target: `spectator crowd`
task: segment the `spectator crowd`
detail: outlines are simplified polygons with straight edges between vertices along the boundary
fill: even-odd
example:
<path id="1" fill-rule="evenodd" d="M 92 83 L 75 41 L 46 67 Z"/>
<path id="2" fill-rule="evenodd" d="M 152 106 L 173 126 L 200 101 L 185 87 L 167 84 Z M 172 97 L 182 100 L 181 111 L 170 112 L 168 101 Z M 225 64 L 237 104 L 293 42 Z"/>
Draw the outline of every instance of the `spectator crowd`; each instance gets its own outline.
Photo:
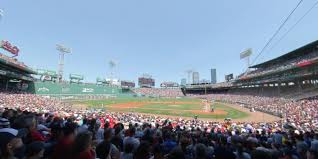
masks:
<path id="1" fill-rule="evenodd" d="M 162 97 L 173 98 L 180 97 L 184 96 L 180 88 L 134 88 L 133 91 L 137 94 L 148 96 L 155 97 Z"/>
<path id="2" fill-rule="evenodd" d="M 267 159 L 313 159 L 318 158 L 318 134 L 316 130 L 317 116 L 317 99 L 309 99 L 296 102 L 285 99 L 238 95 L 224 95 L 192 96 L 196 98 L 208 98 L 225 102 L 234 103 L 270 112 L 283 114 L 283 122 L 262 123 L 246 122 L 227 122 L 221 123 L 196 119 L 171 118 L 152 115 L 145 115 L 134 113 L 104 112 L 97 110 L 79 110 L 66 105 L 57 100 L 30 94 L 20 94 L 0 93 L 0 158 L 16 158 L 39 159 L 43 158 L 64 159 L 93 159 L 97 158 L 104 159 Z"/>
<path id="3" fill-rule="evenodd" d="M 260 67 L 254 70 L 249 71 L 239 76 L 240 79 L 249 78 L 251 78 L 267 74 L 270 74 L 279 71 L 281 71 L 293 68 L 297 66 L 302 65 L 307 63 L 318 59 L 318 52 L 316 51 L 306 55 L 297 57 L 290 60 L 287 60 L 283 62 L 279 61 L 268 66 Z"/>

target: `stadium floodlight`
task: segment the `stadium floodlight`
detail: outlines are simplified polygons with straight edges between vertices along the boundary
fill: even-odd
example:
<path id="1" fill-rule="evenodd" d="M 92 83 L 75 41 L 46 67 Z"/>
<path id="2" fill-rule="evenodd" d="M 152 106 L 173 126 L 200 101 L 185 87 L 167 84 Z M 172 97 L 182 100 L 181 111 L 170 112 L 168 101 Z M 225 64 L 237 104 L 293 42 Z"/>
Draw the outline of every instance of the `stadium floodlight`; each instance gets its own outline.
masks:
<path id="1" fill-rule="evenodd" d="M 1 8 L 0 10 L 0 21 L 2 19 L 4 15 L 4 12 Z"/>
<path id="2" fill-rule="evenodd" d="M 64 53 L 71 53 L 71 49 L 69 48 L 67 48 L 60 44 L 57 44 L 56 47 L 57 50 Z"/>
<path id="3" fill-rule="evenodd" d="M 116 67 L 117 63 L 115 60 L 110 60 L 109 63 L 109 67 L 112 68 Z"/>
<path id="4" fill-rule="evenodd" d="M 240 53 L 240 59 L 247 59 L 247 72 L 250 66 L 250 57 L 252 54 L 252 50 L 253 49 L 249 48 L 244 51 Z"/>
<path id="5" fill-rule="evenodd" d="M 113 82 L 114 76 L 114 70 L 115 68 L 118 64 L 118 62 L 112 59 L 108 62 L 108 66 L 109 65 L 111 71 L 110 72 L 110 76 L 111 84 Z"/>
<path id="6" fill-rule="evenodd" d="M 64 55 L 67 54 L 71 53 L 72 52 L 70 48 L 66 48 L 66 47 L 60 44 L 58 44 L 57 43 L 56 48 L 59 52 L 59 61 L 58 76 L 58 82 L 61 82 L 63 79 L 64 61 Z"/>

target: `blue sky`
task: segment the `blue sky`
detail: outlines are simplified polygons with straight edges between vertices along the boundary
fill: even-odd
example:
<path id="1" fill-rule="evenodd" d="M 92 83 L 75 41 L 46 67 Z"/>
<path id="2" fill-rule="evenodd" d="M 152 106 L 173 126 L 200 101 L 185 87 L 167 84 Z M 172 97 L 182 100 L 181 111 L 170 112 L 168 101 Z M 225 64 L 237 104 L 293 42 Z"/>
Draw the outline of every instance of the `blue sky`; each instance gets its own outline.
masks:
<path id="1" fill-rule="evenodd" d="M 217 1 L 209 0 L 95 0 L 88 1 L 68 0 L 53 0 L 49 1 L 37 0 L 28 1 L 18 0 L 0 0 L 0 9 L 4 9 L 4 16 L 0 22 L 0 39 L 7 39 L 21 49 L 18 59 L 32 67 L 56 70 L 58 66 L 58 53 L 55 49 L 55 44 L 61 43 L 72 48 L 73 53 L 65 58 L 65 74 L 74 73 L 85 75 L 85 81 L 95 82 L 97 76 L 104 77 L 109 74 L 110 70 L 107 63 L 111 58 L 119 62 L 115 71 L 117 76 L 124 79 L 137 81 L 137 77 L 145 73 L 151 74 L 159 83 L 163 81 L 173 81 L 180 82 L 180 78 L 187 77 L 185 70 L 192 69 L 200 72 L 200 78 L 210 79 L 209 68 L 217 68 L 218 81 L 223 81 L 225 74 L 233 73 L 237 75 L 245 70 L 246 62 L 239 59 L 239 53 L 248 48 L 252 48 L 254 52 L 252 60 L 276 30 L 283 20 L 296 5 L 299 0 L 230 0 L 221 0 Z M 318 6 L 279 43 L 271 50 L 266 50 L 256 63 L 276 57 L 303 45 L 318 39 L 318 22 L 315 18 L 318 13 Z M 316 0 L 305 0 L 287 23 L 278 36 L 274 39 L 273 45 L 286 30 L 293 25 Z"/>

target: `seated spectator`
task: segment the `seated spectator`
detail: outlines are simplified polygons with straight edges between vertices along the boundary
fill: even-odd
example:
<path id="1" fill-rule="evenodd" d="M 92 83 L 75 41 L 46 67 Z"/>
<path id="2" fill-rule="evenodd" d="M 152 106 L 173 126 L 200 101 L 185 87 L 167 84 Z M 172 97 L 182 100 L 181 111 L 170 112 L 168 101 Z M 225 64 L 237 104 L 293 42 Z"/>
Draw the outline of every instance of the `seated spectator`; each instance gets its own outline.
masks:
<path id="1" fill-rule="evenodd" d="M 24 152 L 23 151 L 21 152 L 20 150 L 23 150 L 23 142 L 22 141 L 18 134 L 18 130 L 10 128 L 3 128 L 1 129 L 0 130 L 0 143 L 1 159 L 11 159 L 16 157 L 14 156 L 18 156 L 22 155 L 20 153 L 24 154 Z"/>
<path id="2" fill-rule="evenodd" d="M 39 159 L 43 158 L 44 152 L 44 143 L 39 141 L 34 141 L 36 142 L 33 142 L 27 146 L 26 157 L 28 159 Z"/>
<path id="3" fill-rule="evenodd" d="M 236 159 L 251 159 L 251 156 L 247 153 L 243 151 L 243 147 L 241 143 L 238 143 L 237 146 L 237 150 L 233 153 L 236 155 Z"/>
<path id="4" fill-rule="evenodd" d="M 309 150 L 307 153 L 307 159 L 317 159 L 318 157 L 318 152 L 313 150 Z"/>
<path id="5" fill-rule="evenodd" d="M 62 140 L 63 136 L 63 129 L 64 123 L 63 125 L 63 120 L 59 118 L 56 118 L 55 121 L 52 122 L 49 127 L 50 127 L 51 131 L 50 136 L 51 137 L 47 140 L 45 148 L 45 152 L 44 156 L 46 157 L 52 154 L 56 145 L 58 142 L 58 141 Z"/>
<path id="6" fill-rule="evenodd" d="M 78 129 L 78 133 L 80 133 L 88 131 L 88 119 L 86 118 L 84 118 L 82 122 L 82 124 Z"/>
<path id="7" fill-rule="evenodd" d="M 163 145 L 164 149 L 164 153 L 167 154 L 174 148 L 177 146 L 177 143 L 174 141 L 170 132 L 166 132 L 165 134 L 164 132 L 164 140 Z"/>
<path id="8" fill-rule="evenodd" d="M 135 147 L 131 144 L 126 144 L 124 148 L 124 152 L 121 153 L 120 158 L 121 159 L 133 159 L 133 149 Z"/>
<path id="9" fill-rule="evenodd" d="M 69 158 L 71 154 L 72 146 L 74 143 L 75 138 L 76 136 L 76 132 L 77 124 L 73 123 L 66 123 L 64 128 L 63 129 L 63 135 L 56 145 L 52 155 L 53 155 L 52 158 L 55 159 L 65 159 Z"/>
<path id="10" fill-rule="evenodd" d="M 193 158 L 198 159 L 207 159 L 208 155 L 207 154 L 207 147 L 205 145 L 201 144 L 196 144 L 195 151 L 195 157 Z"/>
<path id="11" fill-rule="evenodd" d="M 164 155 L 162 146 L 159 144 L 158 144 L 154 146 L 153 149 L 153 158 L 151 159 L 164 159 L 165 158 Z"/>
<path id="12" fill-rule="evenodd" d="M 186 159 L 185 155 L 181 148 L 179 147 L 175 147 L 167 156 L 168 159 Z"/>
<path id="13" fill-rule="evenodd" d="M 4 118 L 0 118 L 0 129 L 3 128 L 9 128 L 10 127 L 10 123 L 8 119 Z"/>
<path id="14" fill-rule="evenodd" d="M 46 139 L 37 129 L 37 121 L 34 115 L 28 115 L 23 118 L 26 125 L 26 127 L 30 133 L 31 139 L 31 141 L 42 141 L 42 142 L 46 141 Z"/>
<path id="15" fill-rule="evenodd" d="M 120 125 L 116 125 L 114 129 L 115 129 L 115 134 L 111 141 L 118 149 L 119 151 L 123 151 L 124 147 L 123 149 L 123 144 L 122 129 L 123 129 Z"/>
<path id="16" fill-rule="evenodd" d="M 101 159 L 109 159 L 107 158 L 115 159 L 119 159 L 120 155 L 120 153 L 115 145 L 110 142 L 112 138 L 112 129 L 108 128 L 104 130 L 104 141 L 101 142 L 96 148 L 96 156 Z"/>
<path id="17" fill-rule="evenodd" d="M 150 144 L 147 142 L 143 142 L 139 144 L 141 145 L 139 146 L 134 154 L 134 159 L 149 159 L 151 157 L 150 152 Z"/>
<path id="18" fill-rule="evenodd" d="M 268 159 L 272 158 L 272 156 L 270 152 L 268 152 L 261 150 L 255 150 L 254 152 L 253 150 L 251 157 L 252 155 L 252 159 Z"/>
<path id="19" fill-rule="evenodd" d="M 124 145 L 131 144 L 134 146 L 134 149 L 133 147 L 134 151 L 136 151 L 140 144 L 140 142 L 137 138 L 133 137 L 135 136 L 135 131 L 136 131 L 135 127 L 131 127 L 128 131 L 128 133 L 129 133 L 127 137 L 125 137 L 123 143 L 124 147 L 126 146 Z"/>
<path id="20" fill-rule="evenodd" d="M 229 159 L 235 159 L 236 157 L 234 153 L 229 149 L 224 146 L 225 145 L 221 145 L 215 149 L 215 154 L 214 152 L 215 158 L 216 159 L 226 159 L 224 158 Z"/>
<path id="21" fill-rule="evenodd" d="M 73 144 L 72 145 L 71 154 L 71 158 L 74 159 L 95 159 L 95 153 L 92 147 L 92 136 L 91 132 L 81 132 L 83 133 L 79 133 L 76 137 Z"/>

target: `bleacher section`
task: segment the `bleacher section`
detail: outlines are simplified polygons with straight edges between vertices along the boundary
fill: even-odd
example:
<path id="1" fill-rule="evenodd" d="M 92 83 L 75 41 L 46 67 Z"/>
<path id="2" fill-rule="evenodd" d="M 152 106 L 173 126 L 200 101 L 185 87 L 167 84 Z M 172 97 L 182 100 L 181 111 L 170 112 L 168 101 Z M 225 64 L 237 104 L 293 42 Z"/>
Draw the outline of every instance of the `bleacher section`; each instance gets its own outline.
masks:
<path id="1" fill-rule="evenodd" d="M 139 95 L 141 95 L 151 97 L 164 97 L 173 98 L 180 97 L 184 96 L 180 88 L 134 88 L 133 91 L 134 92 Z"/>
<path id="2" fill-rule="evenodd" d="M 212 85 L 206 85 L 186 86 L 186 93 L 197 93 L 201 94 L 218 93 L 240 94 L 275 97 L 282 97 L 295 99 L 297 100 L 318 95 L 318 77 L 317 79 L 318 71 L 318 40 L 290 52 L 274 59 L 252 66 L 251 66 L 249 71 L 242 74 L 233 81 Z"/>

